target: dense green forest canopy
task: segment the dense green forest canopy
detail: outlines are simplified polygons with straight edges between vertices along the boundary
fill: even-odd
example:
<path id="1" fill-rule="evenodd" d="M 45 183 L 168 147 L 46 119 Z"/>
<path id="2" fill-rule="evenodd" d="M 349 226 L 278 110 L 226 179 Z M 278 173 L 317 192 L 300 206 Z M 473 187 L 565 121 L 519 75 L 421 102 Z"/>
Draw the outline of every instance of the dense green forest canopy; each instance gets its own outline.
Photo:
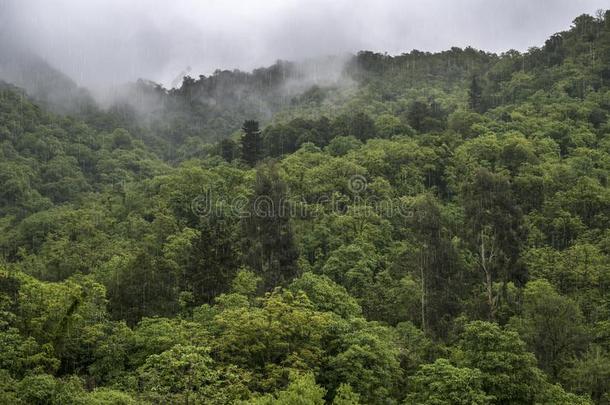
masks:
<path id="1" fill-rule="evenodd" d="M 320 70 L 339 72 L 331 81 L 310 80 L 313 66 L 284 62 L 250 72 L 218 71 L 209 77 L 185 78 L 180 88 L 168 90 L 155 83 L 139 81 L 106 109 L 55 71 L 46 86 L 24 90 L 6 82 L 0 88 L 0 403 L 13 404 L 546 404 L 610 404 L 610 11 L 577 17 L 569 30 L 553 35 L 542 47 L 496 55 L 469 48 L 433 53 L 415 51 L 395 57 L 366 51 L 349 58 L 328 58 Z M 59 98 L 50 97 L 59 85 L 65 90 Z M 64 109 L 66 96 L 77 108 Z"/>

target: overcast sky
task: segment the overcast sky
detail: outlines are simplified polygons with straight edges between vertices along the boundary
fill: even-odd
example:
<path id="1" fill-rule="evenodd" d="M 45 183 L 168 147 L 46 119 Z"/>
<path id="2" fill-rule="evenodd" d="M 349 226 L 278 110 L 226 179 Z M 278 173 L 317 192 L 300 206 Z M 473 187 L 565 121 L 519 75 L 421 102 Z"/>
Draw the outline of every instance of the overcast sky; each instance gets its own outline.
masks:
<path id="1" fill-rule="evenodd" d="M 330 0 L 96 0 L 0 0 L 0 21 L 3 37 L 29 47 L 81 84 L 91 86 L 118 83 L 143 77 L 169 85 L 190 67 L 190 75 L 208 74 L 217 68 L 238 68 L 248 70 L 273 63 L 277 59 L 291 60 L 356 51 L 364 49 L 397 54 L 415 49 L 430 51 L 444 50 L 452 46 L 469 46 L 495 52 L 511 49 L 526 50 L 531 46 L 540 46 L 551 33 L 568 29 L 573 18 L 583 13 L 594 14 L 597 9 L 609 7 L 607 0 Z"/>

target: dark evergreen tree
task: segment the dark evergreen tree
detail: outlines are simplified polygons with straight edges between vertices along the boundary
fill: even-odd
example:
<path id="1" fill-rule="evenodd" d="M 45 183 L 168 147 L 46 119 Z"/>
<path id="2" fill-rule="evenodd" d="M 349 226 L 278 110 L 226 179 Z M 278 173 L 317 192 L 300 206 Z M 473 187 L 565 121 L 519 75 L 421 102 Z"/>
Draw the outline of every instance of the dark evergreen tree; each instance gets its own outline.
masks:
<path id="1" fill-rule="evenodd" d="M 290 218 L 291 213 L 287 200 L 287 185 L 281 180 L 275 161 L 258 167 L 254 194 L 250 200 L 248 214 L 244 221 L 243 257 L 245 263 L 263 277 L 264 287 L 268 289 L 286 283 L 297 275 L 297 268 L 296 261 L 299 255 L 294 241 Z"/>
<path id="2" fill-rule="evenodd" d="M 258 122 L 253 120 L 246 120 L 242 127 L 244 134 L 241 139 L 242 151 L 242 159 L 253 167 L 262 157 L 263 149 L 263 145 L 261 133 Z"/>
<path id="3" fill-rule="evenodd" d="M 238 234 L 239 223 L 235 217 L 230 215 L 221 215 L 214 213 L 201 219 L 198 228 L 200 232 L 199 237 L 193 241 L 193 245 L 185 264 L 183 271 L 184 272 L 185 290 L 192 292 L 195 304 L 210 303 L 215 296 L 228 290 L 230 283 L 238 270 L 238 239 L 234 239 Z"/>
<path id="4" fill-rule="evenodd" d="M 471 82 L 469 89 L 468 96 L 469 94 L 469 107 L 474 111 L 479 113 L 484 111 L 482 96 L 482 88 L 476 75 L 472 75 Z"/>

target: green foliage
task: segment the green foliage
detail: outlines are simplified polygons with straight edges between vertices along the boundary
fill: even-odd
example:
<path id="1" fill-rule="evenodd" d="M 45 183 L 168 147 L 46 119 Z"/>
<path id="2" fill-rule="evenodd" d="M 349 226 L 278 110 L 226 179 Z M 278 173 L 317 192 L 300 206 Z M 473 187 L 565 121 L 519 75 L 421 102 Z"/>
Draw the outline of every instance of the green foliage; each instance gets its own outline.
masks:
<path id="1" fill-rule="evenodd" d="M 184 80 L 180 88 L 170 90 L 141 80 L 131 89 L 142 103 L 158 106 L 154 115 L 124 104 L 102 110 L 86 99 L 78 112 L 60 116 L 45 110 L 66 110 L 36 95 L 38 102 L 11 85 L 0 83 L 0 404 L 256 403 L 303 404 L 489 403 L 494 404 L 607 404 L 610 400 L 610 271 L 610 122 L 610 13 L 577 17 L 569 30 L 553 35 L 542 47 L 496 55 L 468 48 L 434 53 L 414 51 L 396 56 L 363 51 L 343 63 L 341 80 L 334 85 L 292 86 L 303 81 L 302 65 L 285 61 L 248 73 L 230 70 Z"/>
<path id="2" fill-rule="evenodd" d="M 269 395 L 253 399 L 248 401 L 249 404 L 262 405 L 321 405 L 325 404 L 324 398 L 325 390 L 317 385 L 313 374 L 306 374 L 301 376 L 294 376 L 293 379 L 285 390 L 282 390 L 273 395 Z"/>
<path id="3" fill-rule="evenodd" d="M 333 405 L 360 405 L 360 396 L 352 390 L 351 386 L 345 384 L 341 384 L 338 389 L 333 400 Z"/>
<path id="4" fill-rule="evenodd" d="M 262 280 L 261 278 L 257 276 L 254 272 L 246 270 L 242 270 L 237 273 L 235 278 L 232 283 L 232 292 L 243 295 L 249 297 L 253 297 L 257 291 L 259 285 Z"/>
<path id="5" fill-rule="evenodd" d="M 326 151 L 332 156 L 341 156 L 345 155 L 352 150 L 358 149 L 362 144 L 359 140 L 352 136 L 338 136 L 333 138 L 329 144 L 326 148 Z"/>
<path id="6" fill-rule="evenodd" d="M 29 376 L 20 381 L 18 385 L 17 390 L 19 397 L 26 403 L 40 405 L 42 405 L 55 402 L 55 398 L 58 383 L 53 376 L 46 374 L 35 375 Z"/>
<path id="7" fill-rule="evenodd" d="M 590 396 L 595 403 L 607 403 L 610 399 L 610 357 L 607 351 L 601 347 L 593 344 L 582 357 L 574 361 L 569 367 L 565 368 L 562 372 L 561 380 L 566 388 L 575 393 L 582 395 Z"/>
<path id="8" fill-rule="evenodd" d="M 436 405 L 445 404 L 486 404 L 493 401 L 493 397 L 486 395 L 482 388 L 482 380 L 481 373 L 478 369 L 461 368 L 455 367 L 450 364 L 448 360 L 442 358 L 437 360 L 432 364 L 423 365 L 411 380 L 410 384 L 412 393 L 408 395 L 405 401 L 406 405 L 411 403 Z"/>
<path id="9" fill-rule="evenodd" d="M 515 325 L 531 351 L 535 354 L 541 369 L 545 371 L 554 378 L 558 377 L 560 370 L 564 369 L 573 357 L 582 352 L 586 344 L 586 334 L 581 313 L 577 305 L 568 298 L 560 296 L 546 280 L 536 280 L 528 283 L 523 292 L 523 312 L 520 318 L 514 320 Z"/>
<path id="10" fill-rule="evenodd" d="M 332 331 L 331 326 L 335 321 L 330 314 L 315 311 L 305 295 L 286 292 L 274 292 L 263 299 L 260 307 L 251 308 L 243 307 L 229 307 L 217 315 L 214 320 L 218 333 L 214 349 L 222 360 L 251 370 L 255 373 L 257 385 L 268 388 L 273 387 L 282 382 L 285 377 L 279 374 L 278 366 L 299 369 L 309 369 L 319 367 L 323 358 L 322 343 Z"/>
<path id="11" fill-rule="evenodd" d="M 290 221 L 290 206 L 288 206 L 286 185 L 279 176 L 278 167 L 275 163 L 271 162 L 258 167 L 253 195 L 249 202 L 245 220 L 243 221 L 244 235 L 242 250 L 245 256 L 246 263 L 258 274 L 263 278 L 265 289 L 269 289 L 275 286 L 283 284 L 292 279 L 297 273 L 296 261 L 298 254 L 294 242 L 294 238 Z"/>
<path id="12" fill-rule="evenodd" d="M 473 75 L 470 86 L 468 92 L 468 102 L 469 106 L 473 111 L 478 112 L 483 112 L 485 108 L 484 107 L 482 99 L 482 88 L 477 77 Z"/>
<path id="13" fill-rule="evenodd" d="M 355 299 L 348 294 L 344 287 L 335 283 L 328 277 L 307 272 L 292 282 L 289 287 L 293 293 L 303 292 L 308 296 L 317 311 L 332 312 L 346 318 L 355 317 L 361 315 L 362 310 Z"/>
<path id="14" fill-rule="evenodd" d="M 209 349 L 201 346 L 189 346 L 177 345 L 166 351 L 149 356 L 143 366 L 138 369 L 139 380 L 146 396 L 153 402 L 190 403 L 225 403 L 232 402 L 247 395 L 248 391 L 240 380 L 240 376 L 229 370 L 224 372 L 214 368 L 214 363 L 209 354 Z"/>
<path id="15" fill-rule="evenodd" d="M 338 388 L 342 382 L 348 384 L 359 394 L 362 402 L 374 404 L 388 402 L 397 391 L 402 374 L 399 361 L 399 351 L 395 343 L 395 337 L 390 329 L 372 325 L 371 327 L 345 334 L 341 339 L 340 347 L 341 351 L 334 357 L 330 359 L 328 371 L 326 377 Z"/>
<path id="16" fill-rule="evenodd" d="M 481 372 L 481 386 L 486 393 L 493 396 L 496 403 L 506 403 L 525 404 L 534 402 L 538 391 L 538 386 L 542 384 L 544 380 L 540 371 L 536 367 L 536 361 L 535 356 L 525 350 L 525 345 L 517 333 L 501 329 L 498 325 L 489 322 L 475 321 L 466 325 L 463 332 L 455 355 L 457 364 L 461 367 L 477 369 Z"/>
<path id="17" fill-rule="evenodd" d="M 87 395 L 86 398 L 87 403 L 97 405 L 134 405 L 138 403 L 132 396 L 126 393 L 120 391 L 104 388 L 99 388 L 101 389 L 96 389 Z"/>

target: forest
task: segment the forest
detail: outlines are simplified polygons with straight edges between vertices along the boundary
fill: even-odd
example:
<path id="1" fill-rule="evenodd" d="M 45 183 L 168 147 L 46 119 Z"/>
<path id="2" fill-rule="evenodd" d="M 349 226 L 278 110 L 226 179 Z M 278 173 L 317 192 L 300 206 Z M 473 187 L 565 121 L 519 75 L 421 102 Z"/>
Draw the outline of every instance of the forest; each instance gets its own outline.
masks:
<path id="1" fill-rule="evenodd" d="M 17 81 L 0 83 L 0 404 L 291 404 L 313 405 L 402 404 L 542 404 L 547 405 L 610 404 L 610 10 L 582 16 L 538 47 L 499 54 L 457 47 L 438 53 L 415 51 L 394 56 L 364 50 L 346 59 L 328 58 L 318 63 L 341 71 L 335 81 L 309 81 L 311 66 L 283 61 L 251 72 L 219 70 L 209 76 L 185 77 L 178 89 L 143 80 L 134 83 L 111 106 L 103 107 L 50 66 L 38 64 L 36 75 L 46 86 L 34 90 Z"/>

